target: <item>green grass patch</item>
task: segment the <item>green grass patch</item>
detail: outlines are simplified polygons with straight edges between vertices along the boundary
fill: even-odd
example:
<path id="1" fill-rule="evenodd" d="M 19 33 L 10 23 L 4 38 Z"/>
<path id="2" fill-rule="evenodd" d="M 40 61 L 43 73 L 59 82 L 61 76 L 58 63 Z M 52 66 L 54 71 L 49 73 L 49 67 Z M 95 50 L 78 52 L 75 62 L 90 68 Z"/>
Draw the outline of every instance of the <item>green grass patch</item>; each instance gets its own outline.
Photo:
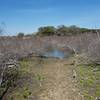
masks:
<path id="1" fill-rule="evenodd" d="M 78 74 L 78 78 L 80 86 L 81 89 L 85 98 L 85 100 L 95 100 L 96 97 L 100 97 L 100 82 L 99 84 L 100 80 L 100 69 L 99 71 L 100 66 L 86 65 L 78 65 L 76 68 L 76 70 Z"/>
<path id="2" fill-rule="evenodd" d="M 40 91 L 42 84 L 44 81 L 44 76 L 41 72 L 42 68 L 41 65 L 45 63 L 41 58 L 34 58 L 30 59 L 24 59 L 20 61 L 20 65 L 19 78 L 19 82 L 15 88 L 15 90 L 14 88 L 10 94 L 9 92 L 8 99 L 9 100 L 28 100 L 28 97 L 32 95 L 30 94 L 34 94 L 36 91 Z"/>

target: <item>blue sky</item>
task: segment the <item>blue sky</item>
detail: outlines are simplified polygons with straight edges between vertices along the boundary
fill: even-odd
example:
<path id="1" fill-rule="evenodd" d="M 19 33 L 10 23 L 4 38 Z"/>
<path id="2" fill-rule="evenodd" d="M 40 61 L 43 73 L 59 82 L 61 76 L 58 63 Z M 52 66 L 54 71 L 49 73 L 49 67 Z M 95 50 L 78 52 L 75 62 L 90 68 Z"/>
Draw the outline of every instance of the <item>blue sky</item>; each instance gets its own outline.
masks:
<path id="1" fill-rule="evenodd" d="M 11 35 L 15 34 L 19 32 L 31 33 L 32 32 L 37 31 L 37 28 L 41 26 L 52 25 L 56 26 L 60 25 L 64 25 L 63 24 L 68 26 L 71 25 L 77 25 L 81 27 L 96 28 L 94 27 L 100 28 L 100 0 L 0 0 L 0 22 L 5 22 L 5 25 L 6 23 L 8 33 Z"/>

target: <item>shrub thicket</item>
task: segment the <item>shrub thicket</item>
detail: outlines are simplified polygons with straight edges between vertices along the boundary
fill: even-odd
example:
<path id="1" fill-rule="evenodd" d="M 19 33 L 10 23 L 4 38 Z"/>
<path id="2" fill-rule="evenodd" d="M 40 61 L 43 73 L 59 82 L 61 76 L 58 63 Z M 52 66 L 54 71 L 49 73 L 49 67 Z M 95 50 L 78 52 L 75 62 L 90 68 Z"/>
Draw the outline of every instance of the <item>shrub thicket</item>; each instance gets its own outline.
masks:
<path id="1" fill-rule="evenodd" d="M 64 25 L 61 25 L 56 28 L 53 26 L 40 27 L 38 30 L 37 35 L 44 36 L 56 35 L 60 36 L 71 35 L 77 34 L 84 33 L 92 31 L 92 30 L 86 28 L 82 28 L 78 27 L 75 25 L 70 26 L 68 27 Z"/>

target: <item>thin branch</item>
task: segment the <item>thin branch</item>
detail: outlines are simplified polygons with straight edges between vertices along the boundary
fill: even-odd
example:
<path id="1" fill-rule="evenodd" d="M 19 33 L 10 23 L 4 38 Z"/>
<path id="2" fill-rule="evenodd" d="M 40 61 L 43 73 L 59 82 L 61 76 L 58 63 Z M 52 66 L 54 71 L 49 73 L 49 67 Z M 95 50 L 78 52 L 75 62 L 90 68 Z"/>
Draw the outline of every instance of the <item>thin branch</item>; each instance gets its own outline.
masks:
<path id="1" fill-rule="evenodd" d="M 100 36 L 98 30 L 96 29 L 97 36 L 100 43 Z"/>

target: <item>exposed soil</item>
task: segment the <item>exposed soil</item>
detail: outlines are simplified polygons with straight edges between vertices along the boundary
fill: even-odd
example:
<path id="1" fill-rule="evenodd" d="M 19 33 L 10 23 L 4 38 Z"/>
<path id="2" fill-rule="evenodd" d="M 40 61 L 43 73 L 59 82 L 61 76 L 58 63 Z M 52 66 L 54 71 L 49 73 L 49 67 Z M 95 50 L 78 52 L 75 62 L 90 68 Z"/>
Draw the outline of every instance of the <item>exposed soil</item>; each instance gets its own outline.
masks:
<path id="1" fill-rule="evenodd" d="M 54 58 L 42 59 L 38 58 L 34 58 L 26 64 L 26 66 L 24 62 L 24 67 L 23 71 L 27 70 L 27 73 L 23 73 L 25 74 L 21 77 L 24 79 L 20 79 L 20 85 L 15 88 L 8 91 L 8 93 L 4 99 L 5 100 L 11 100 L 11 98 L 13 98 L 12 100 L 84 100 L 83 96 L 80 93 L 80 91 L 78 87 L 77 80 L 76 78 L 73 78 L 73 73 L 74 67 L 70 61 L 66 59 L 61 60 L 59 59 Z M 25 95 L 25 91 L 30 90 L 31 92 L 31 94 L 27 95 Z M 26 89 L 26 84 L 28 85 L 28 89 L 26 90 L 25 87 Z M 41 75 L 37 77 L 35 76 L 39 74 Z"/>
<path id="2" fill-rule="evenodd" d="M 77 80 L 73 79 L 72 72 L 73 74 L 72 67 L 73 66 L 66 65 L 67 63 L 66 61 L 62 61 L 58 60 L 57 62 L 54 62 L 48 65 L 47 69 L 44 70 L 45 73 L 45 71 L 47 72 L 46 75 L 48 78 L 47 83 L 45 87 L 46 89 L 39 94 L 39 100 L 83 100 L 81 95 L 80 95 L 79 91 L 75 82 Z"/>

